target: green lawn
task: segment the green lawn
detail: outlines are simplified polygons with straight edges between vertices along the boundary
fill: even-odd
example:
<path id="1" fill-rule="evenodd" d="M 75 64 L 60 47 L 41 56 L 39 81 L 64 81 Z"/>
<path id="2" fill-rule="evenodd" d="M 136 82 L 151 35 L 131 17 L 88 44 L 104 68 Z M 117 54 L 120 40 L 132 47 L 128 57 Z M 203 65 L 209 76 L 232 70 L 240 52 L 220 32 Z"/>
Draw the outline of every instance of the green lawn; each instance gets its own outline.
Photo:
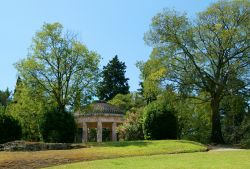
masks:
<path id="1" fill-rule="evenodd" d="M 210 169 L 208 168 L 215 169 L 250 169 L 250 150 L 243 150 L 241 151 L 235 151 L 213 152 L 199 152 L 193 153 L 173 154 L 159 155 L 147 156 L 131 157 L 112 159 L 83 162 L 61 166 L 53 167 L 49 169 L 168 169 L 166 168 L 174 169 L 178 168 L 179 169 L 204 169 L 202 168 Z"/>
<path id="2" fill-rule="evenodd" d="M 87 143 L 88 148 L 75 149 L 69 150 L 52 150 L 48 151 L 28 152 L 0 152 L 0 168 L 9 168 L 17 166 L 20 168 L 39 168 L 58 165 L 75 162 L 86 161 L 124 157 L 128 157 L 150 155 L 169 154 L 178 153 L 197 152 L 206 151 L 207 147 L 199 143 L 189 141 L 179 140 L 163 140 L 159 141 L 135 141 L 117 142 L 93 143 Z"/>
<path id="3" fill-rule="evenodd" d="M 100 150 L 104 152 L 105 153 L 114 153 L 118 156 L 123 156 L 154 155 L 158 154 L 175 153 L 196 152 L 202 151 L 206 151 L 207 147 L 199 143 L 190 141 L 182 140 L 155 140 L 153 141 L 147 140 L 143 141 L 134 141 L 114 142 L 92 143 L 87 144 L 92 147 L 93 151 L 96 150 Z"/>

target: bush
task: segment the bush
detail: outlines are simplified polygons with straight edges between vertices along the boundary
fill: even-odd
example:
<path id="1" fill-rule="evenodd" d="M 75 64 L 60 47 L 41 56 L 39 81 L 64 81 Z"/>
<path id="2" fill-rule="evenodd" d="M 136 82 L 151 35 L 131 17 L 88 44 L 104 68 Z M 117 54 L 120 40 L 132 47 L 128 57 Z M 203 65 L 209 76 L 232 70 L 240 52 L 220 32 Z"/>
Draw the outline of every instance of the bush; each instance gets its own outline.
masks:
<path id="1" fill-rule="evenodd" d="M 240 134 L 242 135 L 241 138 L 240 144 L 242 148 L 245 148 L 250 149 L 250 116 L 246 117 L 242 123 L 240 130 Z"/>
<path id="2" fill-rule="evenodd" d="M 18 121 L 13 118 L 13 117 L 1 114 L 0 115 L 0 144 L 3 143 L 11 141 L 20 139 L 22 134 L 21 126 L 20 126 Z"/>
<path id="3" fill-rule="evenodd" d="M 250 149 L 250 136 L 247 137 L 249 138 L 243 139 L 241 140 L 240 145 L 241 147 L 246 149 Z"/>
<path id="4" fill-rule="evenodd" d="M 177 120 L 174 114 L 174 113 L 169 110 L 168 110 L 166 106 L 162 104 L 157 102 L 154 102 L 150 104 L 145 108 L 144 117 L 144 124 L 143 122 L 144 135 L 146 139 L 157 139 L 155 140 L 164 139 L 176 139 L 177 137 Z"/>
<path id="5" fill-rule="evenodd" d="M 245 134 L 250 126 L 248 128 L 247 126 L 250 121 L 250 119 L 248 122 L 246 121 L 249 117 L 249 113 L 247 112 L 248 108 L 247 97 L 246 99 L 243 95 L 237 94 L 233 94 L 235 95 L 231 95 L 225 96 L 222 100 L 220 110 L 222 117 L 221 124 L 222 122 L 222 132 L 224 139 L 227 144 L 237 144 L 241 142 L 241 139 L 243 139 Z"/>
<path id="6" fill-rule="evenodd" d="M 144 139 L 143 129 L 142 124 L 143 126 L 143 118 L 142 113 L 143 113 L 142 109 L 133 109 L 128 112 L 127 111 L 125 122 L 117 128 L 117 132 L 118 132 L 119 139 L 126 140 L 140 140 Z"/>
<path id="7" fill-rule="evenodd" d="M 43 139 L 43 141 L 48 142 L 54 142 L 69 143 L 73 142 L 75 137 L 76 131 L 76 125 L 74 119 L 74 118 L 71 114 L 67 112 L 63 112 L 56 110 L 58 109 L 53 109 L 51 110 L 46 112 L 44 115 L 41 125 L 41 132 Z"/>

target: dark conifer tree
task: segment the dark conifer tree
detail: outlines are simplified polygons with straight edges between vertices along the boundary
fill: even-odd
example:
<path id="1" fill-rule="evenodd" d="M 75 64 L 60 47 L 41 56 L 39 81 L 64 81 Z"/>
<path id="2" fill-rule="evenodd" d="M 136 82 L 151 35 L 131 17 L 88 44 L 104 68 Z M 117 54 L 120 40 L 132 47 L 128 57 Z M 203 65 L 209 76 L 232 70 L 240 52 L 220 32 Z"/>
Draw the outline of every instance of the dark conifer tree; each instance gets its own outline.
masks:
<path id="1" fill-rule="evenodd" d="M 118 94 L 128 94 L 129 92 L 129 88 L 128 81 L 129 79 L 125 77 L 126 67 L 125 63 L 120 61 L 119 60 L 117 54 L 113 59 L 109 61 L 109 63 L 105 66 L 103 67 L 102 76 L 102 80 L 99 85 L 98 88 L 98 96 L 100 100 L 104 100 L 106 101 L 110 100 Z"/>

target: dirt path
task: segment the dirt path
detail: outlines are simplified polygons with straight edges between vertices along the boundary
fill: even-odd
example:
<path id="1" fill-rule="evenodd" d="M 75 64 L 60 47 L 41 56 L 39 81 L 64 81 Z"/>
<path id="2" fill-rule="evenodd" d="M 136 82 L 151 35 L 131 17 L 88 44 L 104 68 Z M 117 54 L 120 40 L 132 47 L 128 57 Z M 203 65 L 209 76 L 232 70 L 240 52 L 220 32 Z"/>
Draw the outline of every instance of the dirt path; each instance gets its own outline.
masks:
<path id="1" fill-rule="evenodd" d="M 208 147 L 209 151 L 242 151 L 247 149 L 242 149 L 238 147 L 227 146 L 223 146 L 219 145 L 215 146 L 209 145 Z"/>

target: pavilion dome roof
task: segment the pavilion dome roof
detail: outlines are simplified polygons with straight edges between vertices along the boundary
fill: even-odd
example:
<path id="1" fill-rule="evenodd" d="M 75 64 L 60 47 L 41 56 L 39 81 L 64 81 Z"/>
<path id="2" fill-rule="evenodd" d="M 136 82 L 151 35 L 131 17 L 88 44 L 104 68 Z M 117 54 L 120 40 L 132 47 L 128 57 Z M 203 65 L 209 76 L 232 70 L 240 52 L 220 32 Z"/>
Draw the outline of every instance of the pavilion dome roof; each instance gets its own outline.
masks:
<path id="1" fill-rule="evenodd" d="M 105 101 L 94 101 L 94 102 L 87 106 L 86 107 L 84 110 L 84 114 L 125 114 L 125 111 L 120 109 L 119 107 L 113 105 L 108 103 Z"/>

